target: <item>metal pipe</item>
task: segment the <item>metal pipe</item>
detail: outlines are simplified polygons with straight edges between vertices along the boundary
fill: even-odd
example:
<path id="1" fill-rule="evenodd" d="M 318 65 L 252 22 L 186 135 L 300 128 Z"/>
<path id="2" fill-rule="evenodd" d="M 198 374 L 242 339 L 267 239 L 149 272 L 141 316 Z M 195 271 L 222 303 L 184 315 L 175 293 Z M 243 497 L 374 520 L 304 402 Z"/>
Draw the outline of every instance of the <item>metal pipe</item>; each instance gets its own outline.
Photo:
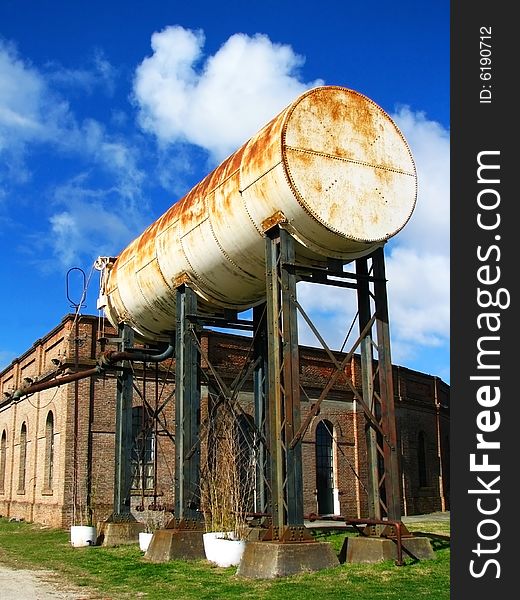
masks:
<path id="1" fill-rule="evenodd" d="M 60 377 L 61 378 L 54 379 L 39 383 L 36 383 L 26 387 L 14 391 L 12 395 L 12 400 L 17 400 L 27 395 L 53 388 L 65 384 L 89 377 L 99 375 L 103 370 L 101 366 L 97 365 L 96 367 Z"/>
<path id="2" fill-rule="evenodd" d="M 175 342 L 171 342 L 165 350 L 158 354 L 135 350 L 136 349 L 128 349 L 125 351 L 107 351 L 101 355 L 100 360 L 101 368 L 111 366 L 118 362 L 125 361 L 132 361 L 158 363 L 172 357 L 175 352 Z"/>
<path id="3" fill-rule="evenodd" d="M 174 355 L 175 349 L 174 343 L 170 343 L 163 352 L 156 354 L 141 351 L 133 352 L 128 350 L 123 352 L 113 351 L 107 351 L 101 355 L 96 366 L 90 369 L 83 370 L 54 379 L 43 382 L 37 383 L 15 390 L 11 395 L 11 399 L 16 400 L 31 394 L 53 388 L 65 384 L 78 381 L 85 378 L 99 375 L 104 372 L 107 368 L 113 367 L 115 363 L 126 360 L 130 361 L 149 362 L 159 363 L 170 358 Z"/>

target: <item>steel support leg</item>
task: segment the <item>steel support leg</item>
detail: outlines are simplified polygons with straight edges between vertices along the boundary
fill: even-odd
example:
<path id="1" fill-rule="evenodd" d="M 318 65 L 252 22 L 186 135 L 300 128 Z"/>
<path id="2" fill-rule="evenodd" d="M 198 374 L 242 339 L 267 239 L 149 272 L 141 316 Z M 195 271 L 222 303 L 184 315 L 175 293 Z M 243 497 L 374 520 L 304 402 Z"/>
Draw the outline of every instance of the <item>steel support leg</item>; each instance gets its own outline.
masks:
<path id="1" fill-rule="evenodd" d="M 117 379 L 116 413 L 115 450 L 114 512 L 113 517 L 114 521 L 131 519 L 130 500 L 131 482 L 132 428 L 133 375 L 129 362 L 124 362 L 123 371 L 118 374 Z M 124 351 L 133 345 L 134 334 L 131 328 L 124 324 L 119 326 L 119 351 Z"/>
<path id="2" fill-rule="evenodd" d="M 303 492 L 301 446 L 301 440 L 293 448 L 289 446 L 300 426 L 300 397 L 296 297 L 296 277 L 288 267 L 288 263 L 294 263 L 294 242 L 290 235 L 282 228 L 275 227 L 267 233 L 266 240 L 267 325 L 268 331 L 268 416 L 270 440 L 270 474 L 271 484 L 273 525 L 280 533 L 288 526 L 303 526 Z"/>
<path id="3" fill-rule="evenodd" d="M 394 394 L 390 345 L 390 339 L 384 251 L 382 247 L 372 254 L 374 281 L 374 294 L 378 351 L 378 368 L 381 405 L 381 424 L 386 437 L 383 444 L 387 514 L 388 519 L 400 521 L 401 517 L 401 502 L 399 456 L 398 451 L 396 418 L 394 400 Z"/>
<path id="4" fill-rule="evenodd" d="M 175 454 L 175 520 L 200 520 L 199 506 L 200 490 L 199 484 L 200 468 L 199 424 L 200 418 L 200 392 L 199 369 L 200 355 L 196 344 L 194 324 L 188 318 L 196 314 L 197 306 L 196 295 L 188 286 L 182 285 L 177 289 L 176 366 L 176 382 L 175 397 L 176 403 Z"/>
<path id="5" fill-rule="evenodd" d="M 254 342 L 254 360 L 256 365 L 253 374 L 255 414 L 255 435 L 254 446 L 256 470 L 255 479 L 255 513 L 267 513 L 269 500 L 267 482 L 269 470 L 267 463 L 267 449 L 265 445 L 265 440 L 269 439 L 268 424 L 266 417 L 267 408 L 266 403 L 267 355 L 266 306 L 262 304 L 253 308 Z"/>
<path id="6" fill-rule="evenodd" d="M 368 460 L 368 513 L 370 518 L 381 519 L 381 511 L 379 487 L 377 433 L 370 423 L 368 419 L 365 419 L 365 429 Z M 373 371 L 373 344 L 371 330 L 370 328 L 367 333 L 362 339 L 360 343 L 361 374 L 362 382 L 362 396 L 378 423 L 377 406 L 374 396 Z M 359 330 L 363 331 L 371 318 L 370 293 L 368 277 L 368 267 L 366 258 L 356 259 L 356 272 L 358 276 L 358 283 L 357 287 L 358 295 Z"/>

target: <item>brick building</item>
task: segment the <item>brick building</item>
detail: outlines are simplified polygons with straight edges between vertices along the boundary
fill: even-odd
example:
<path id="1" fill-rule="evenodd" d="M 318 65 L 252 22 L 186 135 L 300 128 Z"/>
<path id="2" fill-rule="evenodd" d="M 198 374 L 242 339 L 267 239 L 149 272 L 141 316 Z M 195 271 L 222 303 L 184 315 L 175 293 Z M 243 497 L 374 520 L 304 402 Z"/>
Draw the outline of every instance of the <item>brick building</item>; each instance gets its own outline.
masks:
<path id="1" fill-rule="evenodd" d="M 94 522 L 107 518 L 112 512 L 113 502 L 116 377 L 112 372 L 66 384 L 17 399 L 12 397 L 12 391 L 36 381 L 41 382 L 63 374 L 94 366 L 107 338 L 117 334 L 107 323 L 93 316 L 66 315 L 62 322 L 0 373 L 0 514 L 65 528 L 89 515 Z M 313 419 L 303 439 L 304 511 L 355 517 L 367 516 L 367 494 L 368 468 L 365 438 L 365 418 L 348 385 L 337 383 L 322 404 L 319 415 Z M 394 365 L 394 383 L 397 423 L 401 455 L 403 515 L 449 509 L 449 386 L 438 378 Z M 175 409 L 174 394 L 174 359 L 155 366 L 135 364 L 135 389 L 133 397 L 134 443 L 132 458 L 134 469 L 132 504 L 134 509 L 152 504 L 173 505 Z M 250 341 L 247 337 L 204 331 L 201 342 L 206 356 L 225 382 L 233 381 L 245 360 Z M 302 388 L 302 418 L 325 386 L 333 368 L 324 351 L 302 346 L 300 356 L 300 372 Z M 253 413 L 252 382 L 247 382 L 237 399 L 245 415 Z M 357 389 L 361 389 L 359 356 L 354 355 L 347 367 L 347 375 Z M 201 418 L 208 403 L 208 388 L 202 385 Z M 143 519 L 143 513 L 135 509 L 137 519 Z"/>

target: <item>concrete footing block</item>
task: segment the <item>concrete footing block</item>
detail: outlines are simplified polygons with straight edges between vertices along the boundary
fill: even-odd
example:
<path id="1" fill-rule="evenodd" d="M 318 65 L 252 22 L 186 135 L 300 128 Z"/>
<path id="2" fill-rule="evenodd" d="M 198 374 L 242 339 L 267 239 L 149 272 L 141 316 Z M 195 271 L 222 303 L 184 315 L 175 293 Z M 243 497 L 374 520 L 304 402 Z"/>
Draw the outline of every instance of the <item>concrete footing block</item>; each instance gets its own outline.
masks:
<path id="1" fill-rule="evenodd" d="M 237 570 L 237 575 L 253 579 L 272 579 L 307 572 L 312 572 L 339 566 L 339 561 L 330 544 L 326 542 L 292 542 L 288 543 L 256 541 L 248 541 L 240 563 Z"/>
<path id="2" fill-rule="evenodd" d="M 127 522 L 104 522 L 98 525 L 98 544 L 107 547 L 111 547 L 121 545 L 138 543 L 139 539 L 139 533 L 145 531 L 145 526 L 143 523 L 135 521 L 131 521 Z"/>
<path id="3" fill-rule="evenodd" d="M 186 560 L 191 560 L 206 559 L 203 542 L 203 531 L 172 529 L 160 529 L 155 531 L 144 557 L 146 560 L 159 563 L 177 559 Z"/>
<path id="4" fill-rule="evenodd" d="M 351 563 L 375 563 L 390 560 L 397 560 L 397 545 L 395 541 L 384 538 L 360 537 L 347 537 L 340 554 L 340 561 Z M 430 541 L 427 537 L 407 537 L 402 539 L 402 554 L 403 560 L 411 558 L 417 560 L 426 560 L 435 558 L 435 554 L 432 548 Z"/>

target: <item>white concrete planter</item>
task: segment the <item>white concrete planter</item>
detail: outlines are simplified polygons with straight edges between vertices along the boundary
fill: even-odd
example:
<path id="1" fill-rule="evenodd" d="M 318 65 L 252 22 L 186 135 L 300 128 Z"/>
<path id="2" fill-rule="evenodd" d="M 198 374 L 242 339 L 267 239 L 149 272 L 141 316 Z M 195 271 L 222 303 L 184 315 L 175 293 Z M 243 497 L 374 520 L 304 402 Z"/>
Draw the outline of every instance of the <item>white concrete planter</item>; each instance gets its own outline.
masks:
<path id="1" fill-rule="evenodd" d="M 139 535 L 139 545 L 140 549 L 142 552 L 146 552 L 151 541 L 153 536 L 153 533 L 147 532 L 140 532 Z"/>
<path id="2" fill-rule="evenodd" d="M 92 546 L 96 544 L 97 537 L 96 530 L 96 526 L 91 526 L 78 525 L 70 527 L 70 542 L 73 547 L 79 547 Z"/>
<path id="3" fill-rule="evenodd" d="M 245 540 L 233 539 L 233 532 L 212 532 L 203 534 L 203 540 L 206 557 L 207 559 L 221 567 L 238 566 L 240 562 L 245 549 Z"/>

